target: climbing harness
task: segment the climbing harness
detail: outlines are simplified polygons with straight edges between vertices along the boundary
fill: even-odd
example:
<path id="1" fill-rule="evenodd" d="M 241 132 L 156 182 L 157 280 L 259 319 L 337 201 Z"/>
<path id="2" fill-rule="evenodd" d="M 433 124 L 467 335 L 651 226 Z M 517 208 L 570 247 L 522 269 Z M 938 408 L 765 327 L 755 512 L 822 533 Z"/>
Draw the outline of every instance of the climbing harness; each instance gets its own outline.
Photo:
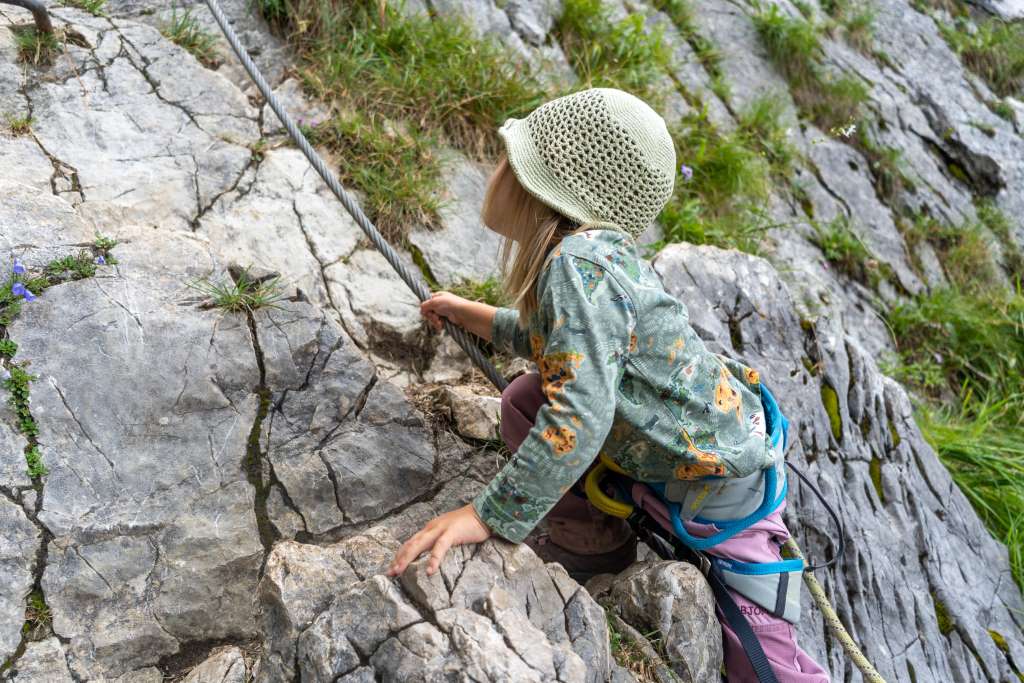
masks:
<path id="1" fill-rule="evenodd" d="M 802 575 L 829 628 L 869 683 L 885 683 L 883 679 L 862 653 L 839 619 L 812 572 L 835 563 L 844 550 L 844 533 L 840 518 L 809 479 L 783 457 L 788 445 L 788 420 L 781 412 L 769 388 L 762 382 L 760 386 L 768 435 L 777 454 L 775 464 L 742 480 L 711 477 L 687 483 L 689 487 L 668 496 L 669 484 L 635 481 L 606 454 L 602 454 L 598 464 L 587 475 L 584 484 L 584 494 L 600 511 L 626 520 L 645 543 L 663 559 L 686 561 L 697 566 L 707 579 L 725 619 L 737 636 L 760 683 L 776 683 L 777 679 L 755 633 L 730 593 L 730 588 L 760 606 L 769 614 L 793 624 L 800 619 L 799 590 L 794 586 L 797 576 Z M 774 562 L 754 563 L 719 557 L 707 552 L 772 514 L 782 504 L 788 489 L 784 466 L 789 466 L 822 502 L 839 531 L 839 547 L 835 556 L 822 565 L 806 565 L 803 555 L 791 536 L 783 546 L 793 558 Z M 718 486 L 715 497 L 737 501 L 733 514 L 711 519 L 699 503 L 711 486 Z M 743 494 L 749 494 L 755 479 L 762 479 L 763 494 L 755 509 L 743 508 Z M 718 530 L 705 537 L 693 535 L 685 528 L 684 517 L 697 523 L 711 525 Z"/>
<path id="2" fill-rule="evenodd" d="M 796 558 L 775 563 L 755 564 L 717 558 L 704 552 L 772 513 L 785 498 L 786 486 L 784 459 L 763 471 L 763 498 L 757 508 L 741 519 L 722 522 L 721 531 L 709 538 L 698 538 L 687 533 L 680 516 L 680 503 L 664 497 L 665 485 L 635 482 L 609 458 L 603 456 L 585 481 L 585 490 L 594 505 L 605 512 L 625 519 L 635 526 L 640 537 L 663 558 L 689 561 L 698 566 L 708 579 L 720 607 L 744 646 L 759 681 L 772 682 L 777 681 L 755 634 L 728 591 L 728 586 L 791 623 L 799 617 L 799 591 L 788 589 L 794 574 L 802 574 L 830 629 L 869 683 L 885 683 L 848 634 L 810 570 L 820 567 L 809 566 L 805 572 L 803 556 L 791 537 L 784 545 Z M 402 263 L 397 254 L 340 184 L 285 110 L 242 45 L 216 0 L 205 1 L 228 42 L 259 91 L 303 154 L 377 249 L 421 301 L 431 298 L 429 288 Z M 499 390 L 504 390 L 509 383 L 485 357 L 466 331 L 444 318 L 444 328 Z M 782 415 L 766 387 L 762 384 L 772 416 L 766 411 L 774 444 L 781 433 L 785 453 L 787 420 Z M 601 487 L 608 478 L 616 478 L 616 489 L 628 502 L 618 501 L 604 494 Z M 800 472 L 793 468 L 805 483 L 811 484 Z M 838 516 L 826 505 L 838 525 Z M 28 0 L 21 0 L 17 3 L 38 4 Z M 696 516 L 694 521 L 712 521 Z"/>

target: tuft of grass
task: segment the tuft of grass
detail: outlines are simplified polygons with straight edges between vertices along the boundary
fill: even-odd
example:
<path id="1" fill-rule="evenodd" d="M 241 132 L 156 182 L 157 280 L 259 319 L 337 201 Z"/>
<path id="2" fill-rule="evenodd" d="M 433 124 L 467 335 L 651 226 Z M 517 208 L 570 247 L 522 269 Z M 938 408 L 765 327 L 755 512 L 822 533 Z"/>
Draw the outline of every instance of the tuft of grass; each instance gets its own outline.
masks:
<path id="1" fill-rule="evenodd" d="M 171 17 L 161 26 L 160 31 L 165 37 L 186 50 L 194 56 L 199 62 L 208 67 L 216 67 L 219 61 L 215 34 L 203 29 L 198 20 L 194 15 L 191 7 L 181 11 L 176 5 L 172 10 Z"/>
<path id="2" fill-rule="evenodd" d="M 721 54 L 717 47 L 708 39 L 699 32 L 691 0 L 652 0 L 651 4 L 656 9 L 664 12 L 670 18 L 682 37 L 688 42 L 704 68 L 712 78 L 715 83 L 721 83 L 718 87 L 724 87 L 724 73 Z"/>
<path id="3" fill-rule="evenodd" d="M 105 10 L 106 0 L 62 0 L 63 5 L 77 8 L 87 12 L 97 17 L 105 15 Z"/>
<path id="4" fill-rule="evenodd" d="M 34 26 L 20 27 L 15 33 L 15 40 L 17 47 L 19 60 L 34 65 L 50 64 L 56 54 L 60 52 L 60 41 L 54 33 L 49 34 L 38 32 Z"/>
<path id="5" fill-rule="evenodd" d="M 1009 273 L 1024 273 L 1024 251 L 1021 246 L 1017 244 L 1013 236 L 1014 227 L 1010 218 L 999 209 L 991 198 L 982 198 L 975 201 L 975 207 L 979 223 L 990 231 L 1000 242 L 1003 248 L 1005 269 Z"/>
<path id="6" fill-rule="evenodd" d="M 1024 404 L 1024 395 L 1019 393 L 996 397 L 992 391 L 983 398 L 975 399 L 969 394 L 956 406 L 936 407 L 923 402 L 915 406 L 915 416 L 925 438 L 936 450 L 958 485 L 995 537 L 1005 543 L 1009 551 L 1012 573 L 1019 586 L 1024 584 L 1024 432 L 1021 428 L 1021 408 Z"/>
<path id="7" fill-rule="evenodd" d="M 727 134 L 719 132 L 708 120 L 706 107 L 701 112 L 689 115 L 669 128 L 676 146 L 676 157 L 692 169 L 692 178 L 677 180 L 673 194 L 659 218 L 664 234 L 662 239 L 650 247 L 657 250 L 668 243 L 685 241 L 697 244 L 710 244 L 757 253 L 759 238 L 766 229 L 766 219 L 759 210 L 767 199 L 770 187 L 771 166 L 763 154 L 749 145 L 749 133 L 742 130 Z"/>
<path id="8" fill-rule="evenodd" d="M 510 303 L 503 292 L 501 281 L 493 276 L 484 281 L 480 282 L 465 280 L 447 289 L 454 294 L 473 301 L 479 301 L 497 307 L 506 306 Z"/>
<path id="9" fill-rule="evenodd" d="M 28 596 L 26 604 L 26 620 L 23 626 L 23 634 L 27 636 L 39 635 L 48 632 L 51 626 L 52 616 L 50 609 L 47 604 L 43 594 L 39 589 L 34 589 Z"/>
<path id="10" fill-rule="evenodd" d="M 1002 99 L 988 101 L 987 104 L 992 112 L 998 116 L 1012 123 L 1015 123 L 1015 112 L 1013 107 L 1009 103 Z"/>
<path id="11" fill-rule="evenodd" d="M 656 109 L 660 108 L 663 98 L 661 92 L 655 88 L 670 65 L 671 58 L 669 50 L 663 42 L 663 31 L 661 26 L 652 32 L 646 28 L 642 14 L 632 14 L 617 21 L 611 21 L 609 7 L 601 0 L 566 0 L 563 13 L 557 22 L 554 31 L 583 87 L 613 87 L 628 91 L 646 100 Z"/>
<path id="12" fill-rule="evenodd" d="M 281 287 L 279 276 L 264 280 L 254 280 L 247 269 L 240 274 L 237 280 L 215 283 L 206 278 L 201 278 L 185 283 L 189 286 L 208 296 L 211 305 L 232 312 L 251 312 L 263 307 L 282 308 L 275 303 L 286 298 Z"/>
<path id="13" fill-rule="evenodd" d="M 17 351 L 17 343 L 10 339 L 0 339 L 0 356 L 7 358 L 13 358 Z"/>
<path id="14" fill-rule="evenodd" d="M 831 33 L 840 26 L 847 41 L 852 46 L 867 55 L 872 54 L 874 38 L 874 24 L 877 14 L 876 8 L 868 2 L 827 2 L 823 6 L 832 21 L 828 25 Z M 803 14 L 807 19 L 811 19 L 809 15 Z"/>
<path id="15" fill-rule="evenodd" d="M 981 222 L 972 222 L 957 226 L 947 224 L 927 215 L 918 214 L 909 228 L 904 228 L 904 235 L 910 247 L 926 240 L 934 248 L 949 282 L 967 294 L 983 293 L 997 287 L 1000 282 L 985 224 Z M 985 214 L 991 220 L 996 220 L 994 214 Z"/>
<path id="16" fill-rule="evenodd" d="M 389 240 L 401 240 L 403 228 L 411 224 L 438 225 L 438 211 L 442 204 L 439 192 L 441 185 L 441 165 L 436 157 L 437 137 L 413 128 L 403 129 L 380 117 L 360 112 L 340 112 L 314 129 L 311 141 L 325 145 L 337 153 L 339 179 L 363 189 L 374 211 L 377 227 Z"/>
<path id="17" fill-rule="evenodd" d="M 619 665 L 630 671 L 638 681 L 652 681 L 659 680 L 656 672 L 660 669 L 658 661 L 653 663 L 643 647 L 637 643 L 628 635 L 618 631 L 615 621 L 606 608 L 606 619 L 608 624 L 609 642 L 611 654 Z"/>
<path id="18" fill-rule="evenodd" d="M 862 153 L 868 161 L 870 170 L 873 178 L 876 194 L 887 203 L 891 204 L 901 191 L 914 189 L 914 184 L 907 174 L 906 167 L 899 150 L 894 148 L 880 146 L 870 137 L 865 126 L 859 126 L 851 144 Z"/>
<path id="19" fill-rule="evenodd" d="M 26 135 L 31 133 L 31 127 L 34 121 L 31 116 L 17 116 L 6 113 L 5 118 L 10 131 L 13 135 L 18 136 Z"/>
<path id="20" fill-rule="evenodd" d="M 841 214 L 824 226 L 816 221 L 811 221 L 814 231 L 811 241 L 820 249 L 827 260 L 835 265 L 839 271 L 851 278 L 877 288 L 881 281 L 888 273 L 887 269 L 879 262 L 853 230 L 848 216 Z"/>
<path id="21" fill-rule="evenodd" d="M 1006 22 L 993 18 L 976 23 L 976 31 L 970 31 L 964 20 L 958 20 L 952 25 L 938 22 L 942 34 L 953 50 L 958 53 L 966 66 L 980 76 L 999 97 L 1024 95 L 1024 25 L 1019 22 Z"/>
<path id="22" fill-rule="evenodd" d="M 748 146 L 758 150 L 778 176 L 787 177 L 797 153 L 789 140 L 788 131 L 782 126 L 781 119 L 786 105 L 778 95 L 766 94 L 753 100 L 738 116 L 739 129 L 745 134 Z"/>

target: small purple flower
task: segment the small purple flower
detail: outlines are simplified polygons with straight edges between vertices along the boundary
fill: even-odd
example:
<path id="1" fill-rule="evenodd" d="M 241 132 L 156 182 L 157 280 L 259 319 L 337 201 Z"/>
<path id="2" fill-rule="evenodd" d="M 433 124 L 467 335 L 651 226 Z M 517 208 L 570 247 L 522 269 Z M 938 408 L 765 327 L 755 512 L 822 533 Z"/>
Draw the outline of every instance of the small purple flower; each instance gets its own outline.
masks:
<path id="1" fill-rule="evenodd" d="M 12 286 L 11 292 L 15 295 L 23 296 L 26 301 L 33 301 L 36 297 L 25 286 L 22 282 L 15 282 Z"/>
<path id="2" fill-rule="evenodd" d="M 106 263 L 105 258 L 102 256 L 104 255 L 100 255 L 95 258 L 95 263 L 99 265 L 105 265 Z"/>
<path id="3" fill-rule="evenodd" d="M 24 265 L 16 258 L 14 262 L 13 271 L 16 274 L 22 274 L 26 272 Z"/>
<path id="4" fill-rule="evenodd" d="M 692 177 L 693 173 L 693 169 L 684 164 L 680 166 L 680 171 L 686 181 L 689 181 Z"/>

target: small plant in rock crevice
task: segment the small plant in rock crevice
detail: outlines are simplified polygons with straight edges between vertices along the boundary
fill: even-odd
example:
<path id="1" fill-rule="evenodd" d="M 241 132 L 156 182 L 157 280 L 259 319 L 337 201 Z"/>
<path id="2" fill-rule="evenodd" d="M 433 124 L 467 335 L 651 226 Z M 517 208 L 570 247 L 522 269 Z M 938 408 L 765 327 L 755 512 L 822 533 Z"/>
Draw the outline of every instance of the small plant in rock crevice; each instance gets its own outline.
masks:
<path id="1" fill-rule="evenodd" d="M 162 25 L 161 30 L 162 35 L 189 52 L 201 63 L 208 67 L 215 67 L 219 61 L 215 35 L 202 27 L 190 7 L 181 12 L 179 7 L 175 6 L 169 19 Z"/>
<path id="2" fill-rule="evenodd" d="M 214 282 L 206 278 L 199 278 L 185 284 L 208 296 L 208 306 L 220 308 L 232 312 L 250 312 L 265 307 L 281 309 L 277 302 L 285 299 L 279 276 L 263 279 L 254 279 L 246 268 L 236 279 L 223 282 Z"/>
<path id="3" fill-rule="evenodd" d="M 35 25 L 26 27 L 18 27 L 15 31 L 15 42 L 17 47 L 19 60 L 34 65 L 50 64 L 55 56 L 61 51 L 60 41 L 56 33 L 46 33 L 37 31 Z"/>
<path id="4" fill-rule="evenodd" d="M 17 136 L 27 135 L 31 132 L 34 119 L 30 116 L 18 116 L 6 114 L 4 118 L 12 135 Z"/>

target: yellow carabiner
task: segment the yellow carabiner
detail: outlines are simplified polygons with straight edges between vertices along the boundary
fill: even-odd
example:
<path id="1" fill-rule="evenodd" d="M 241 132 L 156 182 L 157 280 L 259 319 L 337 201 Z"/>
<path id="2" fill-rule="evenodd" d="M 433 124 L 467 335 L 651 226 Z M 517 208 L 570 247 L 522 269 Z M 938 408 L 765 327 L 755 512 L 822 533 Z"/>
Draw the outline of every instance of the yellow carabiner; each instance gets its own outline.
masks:
<path id="1" fill-rule="evenodd" d="M 624 519 L 629 517 L 634 510 L 633 506 L 610 498 L 601 491 L 599 484 L 605 473 L 610 470 L 602 455 L 601 462 L 587 474 L 585 482 L 585 492 L 591 503 L 598 509 L 607 514 Z"/>
<path id="2" fill-rule="evenodd" d="M 599 454 L 600 460 L 609 470 L 628 476 L 630 475 L 624 470 L 609 456 L 606 453 L 602 452 Z"/>

